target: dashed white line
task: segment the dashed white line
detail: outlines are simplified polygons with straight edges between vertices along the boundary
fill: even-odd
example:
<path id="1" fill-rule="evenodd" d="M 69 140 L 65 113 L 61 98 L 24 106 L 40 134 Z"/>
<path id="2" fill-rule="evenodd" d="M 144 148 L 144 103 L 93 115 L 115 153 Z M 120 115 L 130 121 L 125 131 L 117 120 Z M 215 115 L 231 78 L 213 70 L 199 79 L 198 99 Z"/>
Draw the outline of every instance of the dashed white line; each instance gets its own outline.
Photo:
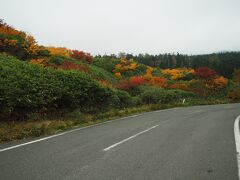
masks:
<path id="1" fill-rule="evenodd" d="M 240 116 L 238 116 L 235 121 L 234 124 L 234 133 L 235 139 L 236 149 L 237 155 L 236 153 L 238 168 L 238 174 L 239 180 L 240 180 L 240 139 L 239 124 Z"/>
<path id="2" fill-rule="evenodd" d="M 129 116 L 117 119 L 111 120 L 105 122 L 99 123 L 92 125 L 84 127 L 78 128 L 71 130 L 61 133 L 50 136 L 43 138 L 35 140 L 20 144 L 13 146 L 8 147 L 6 148 L 0 149 L 0 152 L 2 152 L 13 149 L 24 146 L 39 142 L 47 140 L 53 138 L 67 134 L 77 131 L 84 129 L 85 129 L 97 126 L 104 124 L 110 123 L 116 121 L 129 118 L 133 118 L 138 116 L 140 115 L 131 115 L 133 116 Z"/>
<path id="3" fill-rule="evenodd" d="M 203 111 L 196 111 L 192 112 L 187 114 L 188 115 L 190 115 L 202 112 Z"/>
<path id="4" fill-rule="evenodd" d="M 122 140 L 122 141 L 116 143 L 104 149 L 103 150 L 103 151 L 107 151 L 121 144 L 134 138 L 138 136 L 151 130 L 159 126 L 160 124 L 153 126 L 149 128 L 134 135 Z"/>
<path id="5" fill-rule="evenodd" d="M 28 145 L 39 142 L 43 141 L 60 136 L 77 131 L 84 129 L 90 128 L 92 127 L 101 125 L 117 121 L 130 118 L 134 118 L 140 116 L 144 114 L 155 112 L 161 112 L 168 111 L 176 109 L 179 109 L 177 108 L 172 108 L 168 109 L 158 110 L 155 111 L 142 113 L 134 115 L 129 116 L 116 119 L 110 120 L 105 122 L 99 123 L 92 125 L 84 127 L 78 128 L 61 133 L 50 136 L 43 138 L 35 140 L 20 144 L 12 146 L 6 148 L 0 149 L 0 152 L 2 152 L 13 149 Z"/>

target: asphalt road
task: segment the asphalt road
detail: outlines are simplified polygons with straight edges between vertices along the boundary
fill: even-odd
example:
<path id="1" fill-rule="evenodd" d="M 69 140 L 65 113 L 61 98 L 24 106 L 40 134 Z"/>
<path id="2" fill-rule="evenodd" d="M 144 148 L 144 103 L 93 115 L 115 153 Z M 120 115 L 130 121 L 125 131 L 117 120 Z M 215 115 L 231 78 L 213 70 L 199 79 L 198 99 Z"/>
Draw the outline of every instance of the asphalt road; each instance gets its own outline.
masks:
<path id="1" fill-rule="evenodd" d="M 240 113 L 240 104 L 229 104 L 227 105 L 199 106 L 184 108 L 178 108 L 141 114 L 137 116 L 118 120 L 111 122 L 71 132 L 35 143 L 22 146 L 0 152 L 0 179 L 5 180 L 114 180 L 223 180 L 239 180 L 236 156 L 236 151 L 233 128 L 234 122 L 236 118 Z M 30 140 L 18 141 L 0 145 L 0 149 L 2 149 L 29 141 Z"/>

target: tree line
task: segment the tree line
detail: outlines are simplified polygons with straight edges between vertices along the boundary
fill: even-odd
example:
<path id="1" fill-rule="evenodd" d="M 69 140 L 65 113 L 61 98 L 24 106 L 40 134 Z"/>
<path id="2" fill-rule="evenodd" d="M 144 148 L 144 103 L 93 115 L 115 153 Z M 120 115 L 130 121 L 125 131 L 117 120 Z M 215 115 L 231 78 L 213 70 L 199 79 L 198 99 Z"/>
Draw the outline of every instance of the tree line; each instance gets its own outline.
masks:
<path id="1" fill-rule="evenodd" d="M 144 64 L 150 66 L 164 68 L 162 69 L 169 68 L 193 68 L 195 69 L 199 67 L 208 67 L 215 70 L 220 74 L 224 76 L 224 77 L 231 78 L 234 71 L 234 69 L 236 69 L 240 68 L 240 52 L 218 52 L 220 53 L 216 53 L 201 55 L 192 55 L 178 54 L 180 53 L 175 54 L 171 54 L 169 53 L 156 55 L 144 54 L 133 55 L 133 54 L 120 53 L 117 55 L 111 54 L 113 55 L 105 55 L 101 57 L 110 58 L 124 57 L 128 59 L 133 59 L 137 61 L 139 63 Z"/>

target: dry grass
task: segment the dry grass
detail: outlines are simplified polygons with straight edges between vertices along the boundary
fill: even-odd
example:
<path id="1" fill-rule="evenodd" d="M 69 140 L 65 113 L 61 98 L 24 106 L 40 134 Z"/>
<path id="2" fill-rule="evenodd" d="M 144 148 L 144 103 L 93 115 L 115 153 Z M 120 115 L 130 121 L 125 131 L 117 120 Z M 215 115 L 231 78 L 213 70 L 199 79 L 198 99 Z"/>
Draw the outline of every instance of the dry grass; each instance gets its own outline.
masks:
<path id="1" fill-rule="evenodd" d="M 104 112 L 93 114 L 84 114 L 77 110 L 70 113 L 60 120 L 59 119 L 43 120 L 36 120 L 9 122 L 0 122 L 0 143 L 14 140 L 18 139 L 22 139 L 30 137 L 37 137 L 43 135 L 49 135 L 57 133 L 61 131 L 71 129 L 74 127 L 79 127 L 86 126 L 102 122 L 116 118 L 135 114 L 145 112 L 175 107 L 184 106 L 200 105 L 207 104 L 215 104 L 228 103 L 222 100 L 214 101 L 192 101 L 194 102 L 189 101 L 183 105 L 182 103 L 174 104 L 164 104 L 166 105 L 159 104 L 155 104 L 145 105 L 141 106 L 122 109 L 114 109 Z"/>

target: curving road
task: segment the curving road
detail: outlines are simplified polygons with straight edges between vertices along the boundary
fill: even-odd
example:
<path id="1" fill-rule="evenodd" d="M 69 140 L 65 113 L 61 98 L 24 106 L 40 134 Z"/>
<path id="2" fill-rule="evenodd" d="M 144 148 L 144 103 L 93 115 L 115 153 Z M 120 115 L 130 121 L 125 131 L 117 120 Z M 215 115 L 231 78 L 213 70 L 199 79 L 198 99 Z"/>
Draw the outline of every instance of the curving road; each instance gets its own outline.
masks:
<path id="1" fill-rule="evenodd" d="M 44 139 L 37 139 L 18 141 L 0 145 L 0 180 L 112 180 L 222 180 L 238 180 L 238 169 L 236 157 L 236 151 L 233 126 L 236 118 L 240 113 L 240 104 L 228 104 L 226 105 L 198 106 L 186 108 L 177 108 L 166 110 L 140 114 L 139 115 L 121 119 L 83 129 L 79 129 Z"/>

